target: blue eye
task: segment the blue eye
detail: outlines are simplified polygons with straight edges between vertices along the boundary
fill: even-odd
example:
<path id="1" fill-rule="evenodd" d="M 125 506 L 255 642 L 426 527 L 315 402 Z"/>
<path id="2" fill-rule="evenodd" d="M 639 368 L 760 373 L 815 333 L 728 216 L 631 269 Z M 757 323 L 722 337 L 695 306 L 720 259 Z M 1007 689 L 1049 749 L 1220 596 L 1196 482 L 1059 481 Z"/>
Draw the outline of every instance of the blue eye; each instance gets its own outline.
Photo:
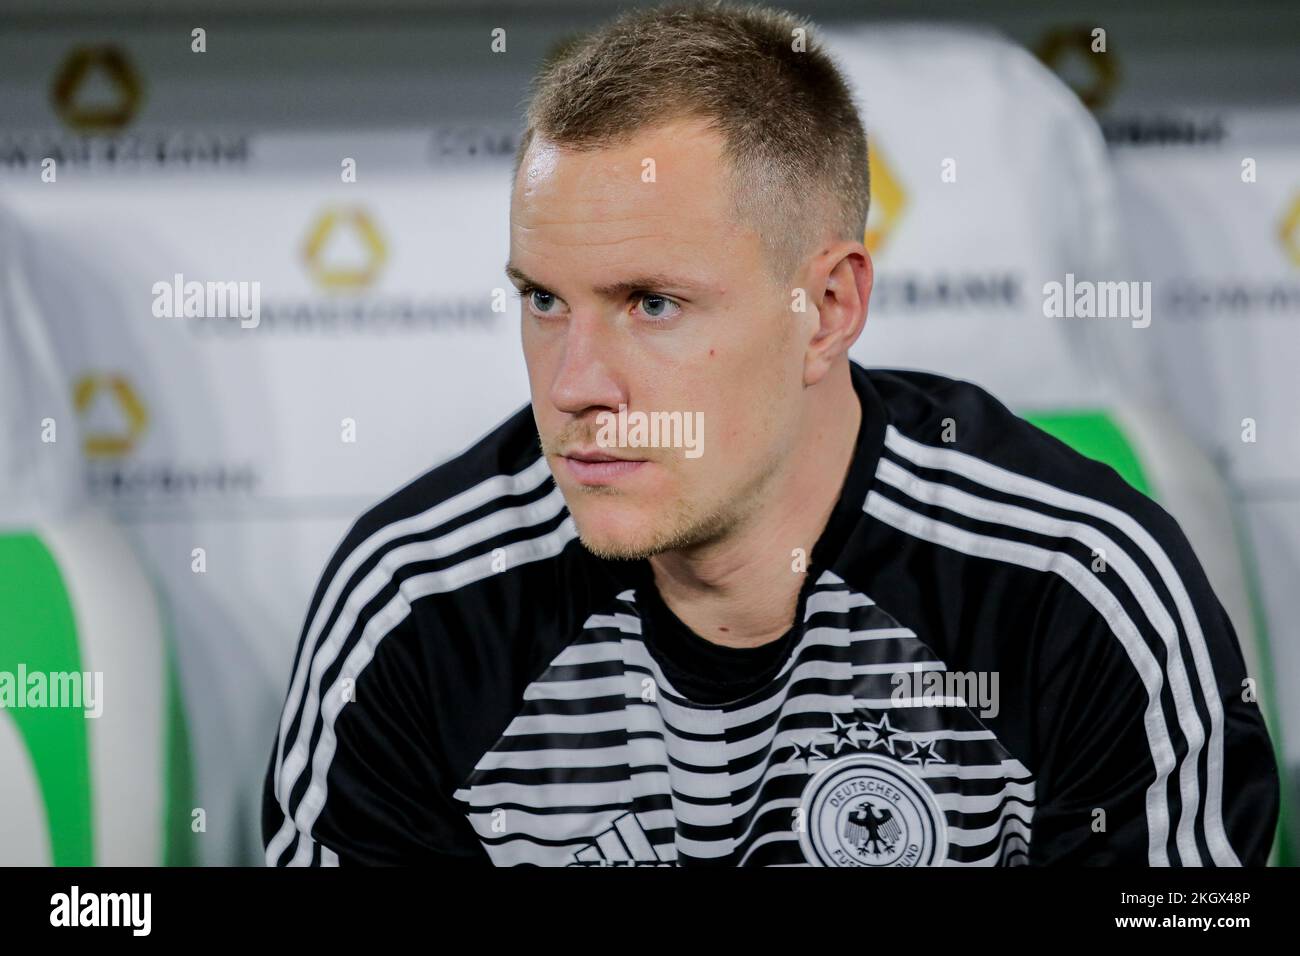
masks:
<path id="1" fill-rule="evenodd" d="M 676 303 L 664 296 L 651 293 L 647 293 L 640 296 L 638 301 L 641 303 L 644 314 L 650 319 L 665 319 L 675 317 L 675 313 L 669 311 L 674 308 L 680 308 Z"/>
<path id="2" fill-rule="evenodd" d="M 541 314 L 546 314 L 554 303 L 556 297 L 552 294 L 538 289 L 528 291 L 527 295 L 530 300 L 530 304 L 535 310 Z"/>

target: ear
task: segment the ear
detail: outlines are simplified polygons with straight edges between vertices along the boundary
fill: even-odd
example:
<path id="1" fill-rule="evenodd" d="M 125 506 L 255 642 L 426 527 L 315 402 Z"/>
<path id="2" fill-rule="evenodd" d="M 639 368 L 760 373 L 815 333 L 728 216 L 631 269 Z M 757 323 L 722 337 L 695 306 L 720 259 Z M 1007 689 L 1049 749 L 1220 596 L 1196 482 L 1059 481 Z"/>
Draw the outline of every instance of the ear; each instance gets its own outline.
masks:
<path id="1" fill-rule="evenodd" d="M 820 290 L 816 303 L 819 322 L 806 346 L 804 377 L 805 385 L 816 385 L 847 352 L 861 333 L 866 322 L 868 302 L 873 282 L 873 268 L 869 253 L 861 242 L 843 241 L 834 245 L 819 256 L 813 264 L 814 275 L 826 277 L 814 287 Z"/>

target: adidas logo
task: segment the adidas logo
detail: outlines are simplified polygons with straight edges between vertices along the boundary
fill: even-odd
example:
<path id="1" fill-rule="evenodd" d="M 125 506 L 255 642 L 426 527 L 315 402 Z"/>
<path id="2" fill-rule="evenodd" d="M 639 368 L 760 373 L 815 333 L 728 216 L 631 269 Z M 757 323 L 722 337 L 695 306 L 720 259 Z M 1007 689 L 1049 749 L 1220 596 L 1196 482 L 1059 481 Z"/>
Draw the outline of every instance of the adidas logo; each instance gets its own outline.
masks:
<path id="1" fill-rule="evenodd" d="M 570 866 L 675 866 L 674 862 L 663 855 L 664 851 L 671 851 L 671 847 L 657 848 L 651 841 L 634 813 L 628 812 L 617 818 L 612 826 L 595 837 L 594 841 L 575 853 Z"/>

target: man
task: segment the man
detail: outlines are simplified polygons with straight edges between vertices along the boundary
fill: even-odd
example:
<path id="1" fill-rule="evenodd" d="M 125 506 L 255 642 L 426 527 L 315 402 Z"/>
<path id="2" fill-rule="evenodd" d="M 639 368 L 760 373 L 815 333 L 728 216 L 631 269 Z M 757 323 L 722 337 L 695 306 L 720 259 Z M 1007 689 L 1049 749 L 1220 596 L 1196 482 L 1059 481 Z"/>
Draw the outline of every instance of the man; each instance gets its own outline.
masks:
<path id="1" fill-rule="evenodd" d="M 1018 419 L 979 387 L 929 374 L 864 370 L 846 357 L 864 325 L 873 272 L 863 240 L 868 199 L 866 139 L 848 88 L 824 51 L 791 41 L 804 22 L 774 11 L 709 6 L 631 13 L 568 49 L 543 69 L 531 103 L 513 185 L 509 276 L 518 288 L 532 402 L 462 455 L 411 482 L 358 520 L 326 567 L 307 615 L 265 788 L 264 833 L 269 864 L 461 862 L 554 865 L 755 865 L 1262 864 L 1277 815 L 1277 774 L 1260 710 L 1243 698 L 1244 663 L 1231 626 L 1175 522 L 1116 475 Z"/>

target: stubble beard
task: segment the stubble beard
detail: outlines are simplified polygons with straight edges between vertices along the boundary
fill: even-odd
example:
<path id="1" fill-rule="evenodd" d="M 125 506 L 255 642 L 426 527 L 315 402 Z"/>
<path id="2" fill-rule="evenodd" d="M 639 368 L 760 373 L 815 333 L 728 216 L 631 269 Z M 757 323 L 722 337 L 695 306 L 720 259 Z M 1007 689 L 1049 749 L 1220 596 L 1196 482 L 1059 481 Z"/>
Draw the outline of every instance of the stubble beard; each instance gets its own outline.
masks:
<path id="1" fill-rule="evenodd" d="M 780 461 L 773 457 L 757 475 L 738 490 L 702 507 L 692 501 L 680 498 L 671 501 L 661 514 L 648 519 L 645 533 L 633 539 L 612 540 L 592 535 L 589 528 L 585 531 L 572 502 L 568 502 L 580 542 L 596 557 L 606 560 L 633 561 L 644 560 L 659 554 L 701 547 L 723 539 L 745 523 L 761 506 L 764 491 L 779 468 Z M 578 488 L 574 494 L 581 496 L 616 498 L 624 494 L 620 490 L 599 486 Z"/>

